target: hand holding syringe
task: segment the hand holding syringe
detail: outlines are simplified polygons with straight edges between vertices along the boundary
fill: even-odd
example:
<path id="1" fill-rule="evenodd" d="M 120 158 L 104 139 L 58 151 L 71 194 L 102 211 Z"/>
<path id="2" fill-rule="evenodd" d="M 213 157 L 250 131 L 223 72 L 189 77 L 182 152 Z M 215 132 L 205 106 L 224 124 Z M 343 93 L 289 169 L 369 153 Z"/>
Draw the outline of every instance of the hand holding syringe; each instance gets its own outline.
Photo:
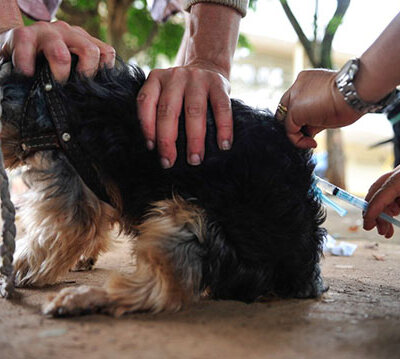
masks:
<path id="1" fill-rule="evenodd" d="M 316 185 L 322 190 L 326 192 L 331 195 L 335 196 L 352 205 L 364 211 L 368 208 L 368 202 L 353 195 L 326 181 L 317 176 L 315 176 Z M 388 222 L 400 228 L 400 221 L 390 216 L 385 213 L 380 213 L 379 217 Z M 339 214 L 344 215 L 347 211 L 343 210 L 343 214 L 341 214 L 339 210 L 335 208 Z"/>

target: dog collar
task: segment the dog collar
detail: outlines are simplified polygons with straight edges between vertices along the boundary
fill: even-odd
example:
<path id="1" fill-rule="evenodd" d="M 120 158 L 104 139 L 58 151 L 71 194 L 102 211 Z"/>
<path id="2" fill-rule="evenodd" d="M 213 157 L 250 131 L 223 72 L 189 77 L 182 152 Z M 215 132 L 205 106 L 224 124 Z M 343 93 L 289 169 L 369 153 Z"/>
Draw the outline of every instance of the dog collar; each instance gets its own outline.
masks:
<path id="1" fill-rule="evenodd" d="M 71 163 L 87 186 L 103 201 L 110 203 L 110 200 L 103 185 L 99 174 L 89 156 L 83 151 L 74 134 L 69 120 L 71 115 L 66 109 L 58 90 L 59 85 L 53 79 L 48 62 L 44 59 L 39 62 L 35 75 L 34 81 L 24 105 L 24 109 L 20 120 L 21 122 L 21 152 L 20 157 L 23 159 L 35 152 L 44 150 L 55 149 L 60 149 L 64 152 Z M 37 100 L 40 95 L 44 97 L 46 106 L 42 109 L 38 110 L 37 106 L 38 102 Z M 48 116 L 44 116 L 40 111 L 44 111 Z"/>

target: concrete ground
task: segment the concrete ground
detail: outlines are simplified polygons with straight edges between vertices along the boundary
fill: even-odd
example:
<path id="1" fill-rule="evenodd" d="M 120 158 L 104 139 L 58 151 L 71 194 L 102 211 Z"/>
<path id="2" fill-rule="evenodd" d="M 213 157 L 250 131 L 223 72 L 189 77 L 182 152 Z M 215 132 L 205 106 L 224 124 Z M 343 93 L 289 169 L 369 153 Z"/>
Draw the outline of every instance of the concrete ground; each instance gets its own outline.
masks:
<path id="1" fill-rule="evenodd" d="M 400 358 L 400 231 L 396 232 L 395 239 L 386 240 L 371 232 L 367 233 L 360 228 L 359 211 L 352 211 L 348 217 L 340 218 L 334 213 L 329 213 L 326 225 L 330 233 L 338 239 L 357 244 L 358 248 L 351 257 L 337 257 L 327 254 L 322 264 L 325 281 L 330 287 L 330 291 L 319 300 L 271 300 L 247 305 L 239 302 L 205 300 L 179 313 L 152 315 L 145 313 L 130 315 L 117 319 L 101 315 L 64 319 L 54 319 L 40 315 L 40 306 L 48 295 L 64 287 L 84 284 L 101 285 L 113 270 L 127 272 L 131 270 L 128 246 L 124 239 L 118 239 L 115 250 L 101 257 L 93 272 L 70 273 L 59 285 L 44 290 L 28 289 L 18 290 L 21 299 L 10 301 L 0 300 L 0 359 L 73 358 L 81 359 L 123 358 L 252 358 L 295 359 L 390 358 Z"/>

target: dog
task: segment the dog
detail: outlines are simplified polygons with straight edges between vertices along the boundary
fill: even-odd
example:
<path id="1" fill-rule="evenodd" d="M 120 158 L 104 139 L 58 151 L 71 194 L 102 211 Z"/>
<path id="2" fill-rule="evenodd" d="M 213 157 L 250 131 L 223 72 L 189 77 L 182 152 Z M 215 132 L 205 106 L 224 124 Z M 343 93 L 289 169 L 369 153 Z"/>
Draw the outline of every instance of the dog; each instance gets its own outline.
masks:
<path id="1" fill-rule="evenodd" d="M 269 111 L 251 108 L 237 100 L 231 100 L 235 139 L 231 149 L 227 151 L 219 150 L 216 139 L 216 128 L 210 105 L 207 114 L 206 150 L 203 163 L 197 167 L 186 164 L 184 114 L 180 115 L 176 165 L 169 169 L 162 169 L 156 148 L 148 151 L 137 115 L 136 97 L 146 77 L 139 67 L 129 66 L 119 60 L 113 69 L 102 68 L 93 79 L 80 76 L 73 67 L 69 80 L 63 85 L 54 82 L 46 59 L 38 59 L 35 76 L 29 78 L 17 73 L 10 63 L 3 64 L 0 73 L 1 120 L 2 124 L 1 141 L 6 168 L 12 169 L 22 166 L 24 181 L 28 188 L 21 200 L 19 212 L 25 231 L 17 241 L 14 263 L 15 285 L 41 287 L 53 284 L 71 269 L 90 269 L 100 254 L 110 249 L 110 230 L 115 226 L 132 239 L 133 254 L 136 258 L 135 271 L 129 276 L 114 274 L 102 288 L 83 286 L 65 288 L 43 305 L 43 313 L 55 316 L 66 316 L 100 312 L 117 316 L 132 312 L 178 311 L 203 297 L 253 302 L 272 295 L 284 298 L 316 298 L 328 289 L 323 284 L 319 267 L 325 230 L 321 227 L 326 215 L 313 191 L 313 165 L 311 152 L 296 148 L 287 138 L 284 127 Z"/>

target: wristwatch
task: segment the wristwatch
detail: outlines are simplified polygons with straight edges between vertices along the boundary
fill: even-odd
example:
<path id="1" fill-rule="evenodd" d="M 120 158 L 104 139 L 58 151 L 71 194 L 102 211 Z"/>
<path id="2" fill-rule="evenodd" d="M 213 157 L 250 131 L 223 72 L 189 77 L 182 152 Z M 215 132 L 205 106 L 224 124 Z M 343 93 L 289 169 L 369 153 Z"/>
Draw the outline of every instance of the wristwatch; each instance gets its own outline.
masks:
<path id="1" fill-rule="evenodd" d="M 346 103 L 350 105 L 354 109 L 359 112 L 364 113 L 374 113 L 381 112 L 394 98 L 397 90 L 395 90 L 376 103 L 371 103 L 363 101 L 359 96 L 354 85 L 354 80 L 356 76 L 360 66 L 360 59 L 356 58 L 350 60 L 341 68 L 336 76 L 336 84 L 339 91 L 343 96 Z"/>

